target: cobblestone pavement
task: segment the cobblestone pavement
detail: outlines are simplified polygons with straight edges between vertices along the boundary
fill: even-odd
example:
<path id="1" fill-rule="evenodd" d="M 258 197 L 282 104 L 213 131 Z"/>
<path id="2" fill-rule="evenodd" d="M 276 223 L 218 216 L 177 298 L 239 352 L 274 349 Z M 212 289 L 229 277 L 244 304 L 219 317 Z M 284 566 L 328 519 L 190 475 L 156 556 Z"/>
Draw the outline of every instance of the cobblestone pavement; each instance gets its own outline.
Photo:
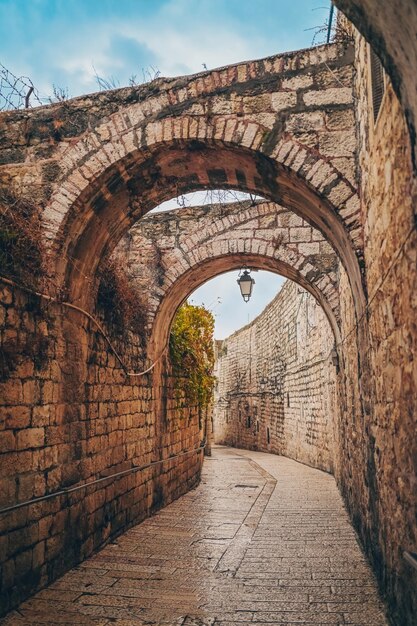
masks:
<path id="1" fill-rule="evenodd" d="M 211 458 L 205 460 L 202 484 L 148 520 L 128 531 L 111 544 L 25 603 L 3 620 L 4 625 L 72 624 L 119 625 L 168 624 L 178 626 L 249 626 L 271 624 L 312 626 L 361 625 L 383 626 L 387 624 L 371 572 L 359 547 L 332 477 L 286 458 L 267 454 L 215 447 Z"/>

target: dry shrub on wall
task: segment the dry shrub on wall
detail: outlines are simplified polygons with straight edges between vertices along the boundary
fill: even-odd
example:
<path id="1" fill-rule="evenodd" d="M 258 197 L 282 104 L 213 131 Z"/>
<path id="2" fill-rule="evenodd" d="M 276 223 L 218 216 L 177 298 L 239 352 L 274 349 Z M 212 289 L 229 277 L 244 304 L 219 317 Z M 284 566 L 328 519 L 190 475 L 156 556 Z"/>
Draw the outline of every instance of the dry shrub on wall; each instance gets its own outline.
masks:
<path id="1" fill-rule="evenodd" d="M 173 374 L 175 378 L 178 397 L 182 399 L 186 405 L 198 405 L 201 410 L 208 407 L 212 399 L 215 379 L 213 375 L 214 361 L 214 318 L 211 312 L 201 306 L 197 306 L 186 303 L 179 308 L 176 314 L 171 330 L 169 346 Z"/>
<path id="2" fill-rule="evenodd" d="M 100 270 L 100 280 L 97 297 L 97 307 L 102 313 L 105 321 L 121 334 L 130 331 L 140 336 L 142 341 L 144 338 L 145 320 L 144 309 L 141 294 L 129 278 L 124 268 L 125 261 L 117 257 L 112 257 L 104 262 Z"/>
<path id="3" fill-rule="evenodd" d="M 0 275 L 10 278 L 22 285 L 31 288 L 41 289 L 45 287 L 47 268 L 47 254 L 43 243 L 40 213 L 37 207 L 26 198 L 15 196 L 2 188 L 0 192 Z"/>
<path id="4" fill-rule="evenodd" d="M 50 338 L 38 332 L 20 333 L 17 337 L 13 336 L 2 342 L 0 353 L 0 382 L 4 382 L 10 378 L 19 366 L 29 359 L 33 362 L 35 372 L 39 372 L 47 366 L 50 355 Z M 32 305 L 29 299 L 29 307 Z M 35 305 L 39 308 L 39 302 Z"/>
<path id="5" fill-rule="evenodd" d="M 45 292 L 52 285 L 48 275 L 48 255 L 42 240 L 42 227 L 39 208 L 26 198 L 16 196 L 3 188 L 0 191 L 0 276 L 10 279 L 19 285 L 34 291 Z M 50 339 L 38 325 L 30 330 L 8 336 L 2 343 L 0 351 L 0 381 L 3 382 L 12 376 L 18 367 L 28 361 L 32 362 L 36 371 L 42 370 L 48 362 L 50 345 Z M 48 320 L 48 307 L 40 297 L 32 293 L 25 293 L 25 311 L 36 319 Z"/>

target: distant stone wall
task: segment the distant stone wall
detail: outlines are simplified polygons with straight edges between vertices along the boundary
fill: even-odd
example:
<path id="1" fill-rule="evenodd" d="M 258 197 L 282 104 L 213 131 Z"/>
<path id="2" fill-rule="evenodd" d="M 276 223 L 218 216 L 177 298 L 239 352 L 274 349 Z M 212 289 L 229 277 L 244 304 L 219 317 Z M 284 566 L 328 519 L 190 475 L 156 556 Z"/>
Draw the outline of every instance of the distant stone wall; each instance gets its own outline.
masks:
<path id="1" fill-rule="evenodd" d="M 121 472 L 126 473 L 81 489 L 24 506 L 8 513 L 0 513 L 0 564 L 1 568 L 0 615 L 16 605 L 36 590 L 52 581 L 120 532 L 187 491 L 198 482 L 203 452 L 194 452 L 141 471 L 130 470 L 198 447 L 204 435 L 204 422 L 195 406 L 182 407 L 183 402 L 174 391 L 169 369 L 165 363 L 159 363 L 152 373 L 139 378 L 128 377 L 100 332 L 85 316 L 12 288 L 0 286 L 0 330 L 2 341 L 0 360 L 0 452 L 0 508 L 45 496 Z M 126 338 L 119 329 L 106 326 L 110 339 L 128 366 L 139 371 L 143 363 L 139 338 L 131 333 Z"/>
<path id="2" fill-rule="evenodd" d="M 336 369 L 332 361 L 334 338 L 329 324 L 322 310 L 311 295 L 294 283 L 287 281 L 279 293 L 258 318 L 223 341 L 217 342 L 216 387 L 213 421 L 214 425 L 214 439 L 218 443 L 281 454 L 327 471 L 333 471 L 335 449 L 336 401 Z"/>

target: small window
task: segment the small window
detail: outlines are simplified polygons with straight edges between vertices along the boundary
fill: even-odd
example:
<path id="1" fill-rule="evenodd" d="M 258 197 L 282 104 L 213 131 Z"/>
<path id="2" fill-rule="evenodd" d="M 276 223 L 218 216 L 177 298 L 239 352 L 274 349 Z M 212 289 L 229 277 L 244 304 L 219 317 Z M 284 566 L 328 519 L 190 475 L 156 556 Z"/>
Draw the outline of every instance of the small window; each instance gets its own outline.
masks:
<path id="1" fill-rule="evenodd" d="M 247 428 L 250 428 L 251 426 L 251 417 L 249 416 L 247 416 Z"/>
<path id="2" fill-rule="evenodd" d="M 372 97 L 373 112 L 374 124 L 376 121 L 380 110 L 383 97 L 385 90 L 385 74 L 383 66 L 379 58 L 372 48 L 370 48 L 370 61 L 371 75 Z"/>
<path id="3" fill-rule="evenodd" d="M 290 394 L 291 393 L 287 392 L 287 406 L 289 409 L 290 405 Z"/>
<path id="4" fill-rule="evenodd" d="M 256 430 L 258 433 L 260 428 L 259 427 L 259 422 L 257 419 L 256 426 Z"/>
<path id="5" fill-rule="evenodd" d="M 269 445 L 270 441 L 270 430 L 268 426 L 267 428 L 267 442 Z"/>

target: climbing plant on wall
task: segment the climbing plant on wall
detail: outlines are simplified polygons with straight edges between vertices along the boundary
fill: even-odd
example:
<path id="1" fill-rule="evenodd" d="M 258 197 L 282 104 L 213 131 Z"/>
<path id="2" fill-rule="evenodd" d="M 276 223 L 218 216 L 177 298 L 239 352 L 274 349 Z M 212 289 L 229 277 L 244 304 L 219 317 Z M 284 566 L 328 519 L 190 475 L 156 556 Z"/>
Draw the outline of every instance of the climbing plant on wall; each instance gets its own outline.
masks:
<path id="1" fill-rule="evenodd" d="M 185 303 L 178 309 L 171 329 L 170 342 L 170 358 L 176 386 L 179 393 L 188 402 L 192 404 L 198 404 L 200 408 L 205 408 L 211 403 L 215 379 L 212 374 L 214 365 L 214 347 L 213 343 L 214 319 L 213 314 L 202 306 L 197 306 Z"/>

